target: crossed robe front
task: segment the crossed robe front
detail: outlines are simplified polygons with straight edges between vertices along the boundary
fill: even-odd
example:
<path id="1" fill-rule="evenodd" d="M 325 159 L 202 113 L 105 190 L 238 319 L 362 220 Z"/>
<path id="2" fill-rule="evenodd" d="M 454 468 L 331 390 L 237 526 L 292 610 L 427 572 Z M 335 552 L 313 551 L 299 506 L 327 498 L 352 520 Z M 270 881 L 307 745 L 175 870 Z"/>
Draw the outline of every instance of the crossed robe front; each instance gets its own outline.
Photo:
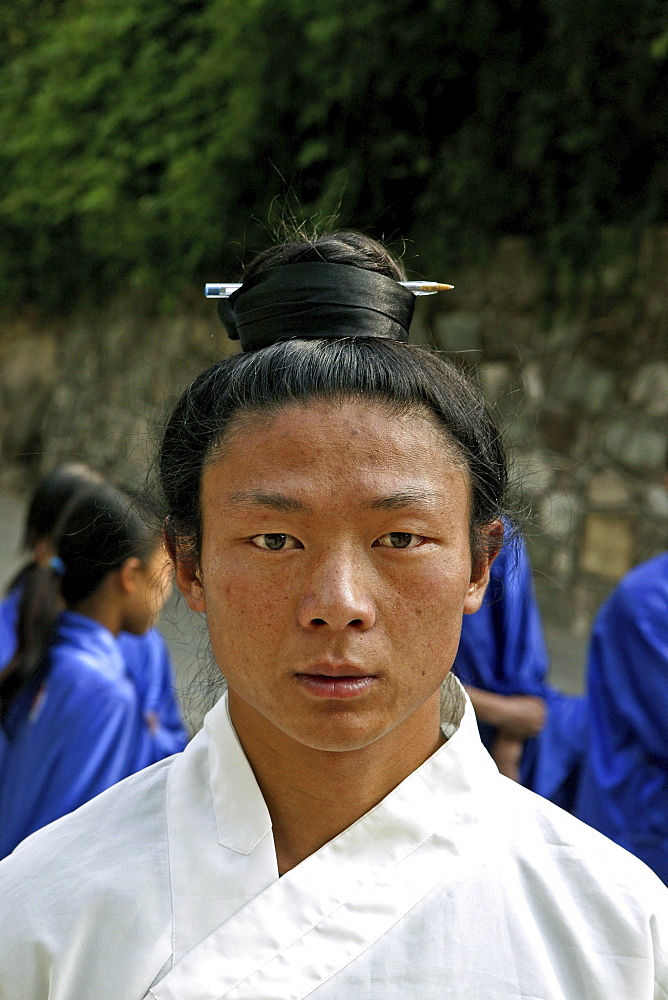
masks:
<path id="1" fill-rule="evenodd" d="M 0 1000 L 303 1000 L 581 1000 L 665 1000 L 668 995 L 668 891 L 644 865 L 592 829 L 498 773 L 480 741 L 472 709 L 456 679 L 450 677 L 446 689 L 445 744 L 368 813 L 296 867 L 279 878 L 269 813 L 222 698 L 184 752 L 137 774 L 28 840 L 0 866 Z"/>

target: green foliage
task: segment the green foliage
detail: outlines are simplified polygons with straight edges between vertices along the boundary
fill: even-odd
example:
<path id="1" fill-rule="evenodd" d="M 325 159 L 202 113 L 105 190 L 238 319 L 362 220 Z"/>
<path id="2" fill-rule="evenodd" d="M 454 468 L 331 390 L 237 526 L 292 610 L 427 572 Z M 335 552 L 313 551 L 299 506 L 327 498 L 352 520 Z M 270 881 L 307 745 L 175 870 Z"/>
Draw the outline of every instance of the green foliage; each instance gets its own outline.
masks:
<path id="1" fill-rule="evenodd" d="M 0 259 L 3 300 L 61 310 L 132 285 L 170 306 L 191 282 L 233 275 L 241 254 L 266 244 L 269 222 L 295 201 L 305 218 L 328 216 L 393 240 L 408 236 L 420 247 L 419 272 L 470 257 L 503 232 L 534 236 L 544 252 L 580 271 L 593 263 L 600 227 L 617 225 L 639 229 L 667 218 L 668 14 L 664 0 L 343 0 L 14 0 L 0 8 L 0 218 L 5 252 Z"/>

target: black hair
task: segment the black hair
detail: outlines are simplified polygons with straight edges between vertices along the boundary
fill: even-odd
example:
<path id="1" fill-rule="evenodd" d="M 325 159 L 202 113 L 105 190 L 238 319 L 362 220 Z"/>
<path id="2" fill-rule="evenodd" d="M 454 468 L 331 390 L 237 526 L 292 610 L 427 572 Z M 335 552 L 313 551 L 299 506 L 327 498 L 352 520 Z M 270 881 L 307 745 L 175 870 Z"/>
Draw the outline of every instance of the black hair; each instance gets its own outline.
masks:
<path id="1" fill-rule="evenodd" d="M 294 238 L 268 248 L 253 258 L 244 270 L 243 279 L 248 280 L 263 272 L 283 265 L 320 262 L 342 264 L 376 272 L 399 281 L 406 279 L 406 274 L 401 262 L 391 255 L 385 246 L 367 235 L 351 231 L 342 231 L 311 238 L 299 233 Z"/>
<path id="2" fill-rule="evenodd" d="M 55 467 L 40 480 L 31 497 L 26 513 L 21 544 L 21 550 L 32 552 L 39 541 L 50 539 L 64 508 L 74 495 L 96 483 L 103 481 L 101 476 L 84 464 L 76 463 L 66 463 Z M 30 559 L 15 574 L 6 585 L 5 592 L 9 593 L 18 587 L 22 587 L 27 573 L 31 571 L 34 560 Z"/>
<path id="3" fill-rule="evenodd" d="M 180 552 L 197 561 L 201 542 L 200 484 L 203 467 L 216 453 L 233 419 L 244 414 L 269 413 L 287 404 L 304 404 L 311 400 L 357 398 L 372 400 L 394 413 L 428 411 L 444 429 L 447 442 L 469 474 L 471 499 L 470 530 L 473 562 L 481 557 L 488 534 L 483 530 L 504 515 L 508 521 L 508 474 L 503 442 L 479 390 L 461 371 L 429 349 L 381 338 L 345 337 L 338 339 L 288 339 L 254 352 L 229 357 L 200 374 L 181 395 L 166 425 L 159 456 L 159 481 L 169 533 Z M 292 241 L 266 251 L 248 265 L 245 279 L 267 269 L 300 262 L 342 263 L 378 271 L 397 280 L 403 278 L 402 268 L 382 245 L 360 234 L 339 233 L 309 241 Z"/>
<path id="4" fill-rule="evenodd" d="M 23 536 L 22 547 L 27 550 L 32 549 L 38 541 L 50 537 L 59 520 L 65 506 L 74 494 L 94 484 L 102 482 L 102 477 L 84 464 L 74 463 L 67 463 L 57 466 L 40 480 L 31 498 L 27 511 Z"/>
<path id="5" fill-rule="evenodd" d="M 109 484 L 102 482 L 75 493 L 61 514 L 61 518 L 50 534 L 58 557 L 46 566 L 32 565 L 24 577 L 19 601 L 16 652 L 0 675 L 0 722 L 7 731 L 7 717 L 12 705 L 25 689 L 34 695 L 48 674 L 51 648 L 55 640 L 59 613 L 63 605 L 72 609 L 94 593 L 109 573 L 120 568 L 128 558 L 135 557 L 145 561 L 156 547 L 157 538 L 128 496 Z"/>

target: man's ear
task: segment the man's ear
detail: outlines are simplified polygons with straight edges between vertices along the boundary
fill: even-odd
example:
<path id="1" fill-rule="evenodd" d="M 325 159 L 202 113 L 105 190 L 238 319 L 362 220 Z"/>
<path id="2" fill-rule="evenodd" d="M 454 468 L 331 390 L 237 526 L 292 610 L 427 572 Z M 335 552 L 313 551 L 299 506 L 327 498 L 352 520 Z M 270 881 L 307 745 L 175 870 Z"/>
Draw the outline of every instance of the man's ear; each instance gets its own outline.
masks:
<path id="1" fill-rule="evenodd" d="M 196 559 L 186 553 L 176 540 L 167 520 L 163 529 L 164 544 L 173 566 L 175 582 L 190 609 L 197 612 L 206 612 L 206 602 L 198 564 Z"/>
<path id="2" fill-rule="evenodd" d="M 502 547 L 504 534 L 504 526 L 502 520 L 497 520 L 484 528 L 480 553 L 473 563 L 470 582 L 466 593 L 463 610 L 463 614 L 471 614 L 476 612 L 481 606 L 489 581 L 491 565 Z"/>

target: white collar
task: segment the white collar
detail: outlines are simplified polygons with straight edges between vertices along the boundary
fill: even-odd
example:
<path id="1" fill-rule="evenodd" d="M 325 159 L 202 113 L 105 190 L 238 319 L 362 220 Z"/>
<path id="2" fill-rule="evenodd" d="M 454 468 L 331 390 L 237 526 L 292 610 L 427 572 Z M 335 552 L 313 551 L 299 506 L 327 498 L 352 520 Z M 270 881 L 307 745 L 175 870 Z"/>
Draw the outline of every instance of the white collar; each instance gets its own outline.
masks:
<path id="1" fill-rule="evenodd" d="M 226 690 L 222 697 L 205 718 L 203 727 L 209 739 L 209 759 L 211 775 L 211 785 L 219 844 L 241 854 L 248 855 L 270 831 L 272 826 L 270 815 L 252 769 L 241 745 L 229 715 L 228 694 Z"/>
<path id="2" fill-rule="evenodd" d="M 209 763 L 211 775 L 211 789 L 219 844 L 243 855 L 249 855 L 271 830 L 271 818 L 251 767 L 241 745 L 229 715 L 228 698 L 226 692 L 205 718 L 204 729 L 209 739 Z M 468 792 L 477 776 L 497 772 L 480 742 L 473 709 L 459 681 L 450 673 L 442 688 L 441 703 L 442 709 L 441 724 L 447 742 L 384 799 L 387 804 L 392 795 L 403 803 L 414 796 L 423 782 L 428 791 L 427 796 L 418 795 L 426 811 L 423 819 L 431 825 L 434 820 L 433 809 L 443 798 L 433 796 L 434 782 L 447 788 L 451 794 Z"/>
<path id="3" fill-rule="evenodd" d="M 403 859 L 436 850 L 437 862 L 426 864 L 429 885 L 433 877 L 463 878 L 470 867 L 479 864 L 482 817 L 497 808 L 499 773 L 480 741 L 473 709 L 458 681 L 451 676 L 444 687 L 443 727 L 448 741 L 366 814 L 314 854 L 279 879 L 269 812 L 229 717 L 225 695 L 206 717 L 204 728 L 177 759 L 170 773 L 168 797 L 170 864 L 174 905 L 173 957 L 180 970 L 175 980 L 183 986 L 183 996 L 194 996 L 191 986 L 198 969 L 219 969 L 221 950 L 242 957 L 249 949 L 244 945 L 260 926 L 289 934 L 289 914 L 296 918 L 307 898 L 318 912 L 327 913 L 369 882 L 381 884 Z M 160 991 L 154 995 L 167 1000 L 182 994 Z M 205 997 L 221 997 L 216 985 Z M 257 915 L 271 912 L 271 919 Z M 181 962 L 192 951 L 192 958 Z"/>

